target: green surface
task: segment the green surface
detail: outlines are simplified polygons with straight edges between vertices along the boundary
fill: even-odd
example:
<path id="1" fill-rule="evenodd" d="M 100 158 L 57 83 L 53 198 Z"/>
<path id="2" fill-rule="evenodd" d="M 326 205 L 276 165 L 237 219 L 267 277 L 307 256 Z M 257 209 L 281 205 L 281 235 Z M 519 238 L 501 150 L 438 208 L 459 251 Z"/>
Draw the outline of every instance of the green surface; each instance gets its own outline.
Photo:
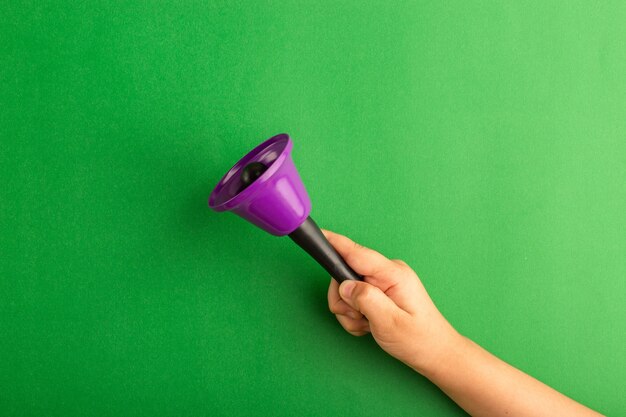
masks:
<path id="1" fill-rule="evenodd" d="M 378 349 L 372 339 L 349 337 L 326 310 L 327 275 L 288 239 L 273 238 L 231 214 L 211 213 L 205 202 L 216 181 L 241 155 L 268 136 L 285 131 L 295 139 L 294 158 L 312 199 L 316 222 L 414 266 L 442 312 L 458 329 L 504 359 L 589 406 L 615 416 L 625 411 L 626 347 L 626 2 L 516 2 L 473 5 L 466 2 L 247 2 L 84 2 L 80 4 L 8 1 L 0 5 L 0 415 L 23 416 L 228 416 L 233 415 L 452 416 L 464 413 L 434 386 Z"/>

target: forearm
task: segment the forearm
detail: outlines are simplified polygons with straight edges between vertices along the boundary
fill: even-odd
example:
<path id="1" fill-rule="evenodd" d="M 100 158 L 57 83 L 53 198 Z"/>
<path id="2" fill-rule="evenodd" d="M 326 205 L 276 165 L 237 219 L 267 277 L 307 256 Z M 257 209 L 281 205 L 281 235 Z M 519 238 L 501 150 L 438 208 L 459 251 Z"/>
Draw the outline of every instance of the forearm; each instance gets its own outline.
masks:
<path id="1" fill-rule="evenodd" d="M 462 408 L 473 416 L 555 416 L 559 415 L 578 416 L 598 416 L 601 415 L 587 408 L 499 359 L 465 337 L 458 335 L 452 337 L 436 361 L 431 362 L 431 366 L 417 370 L 439 387 Z"/>

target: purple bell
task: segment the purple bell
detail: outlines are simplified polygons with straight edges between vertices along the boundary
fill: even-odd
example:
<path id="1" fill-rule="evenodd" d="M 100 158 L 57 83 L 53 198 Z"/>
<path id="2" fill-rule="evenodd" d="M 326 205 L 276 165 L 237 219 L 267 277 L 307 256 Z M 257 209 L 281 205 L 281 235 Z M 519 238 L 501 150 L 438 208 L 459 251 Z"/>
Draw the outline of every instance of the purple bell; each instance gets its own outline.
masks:
<path id="1" fill-rule="evenodd" d="M 287 235 L 306 251 L 339 282 L 347 279 L 362 280 L 345 262 L 326 239 L 319 228 L 309 216 L 312 204 L 291 157 L 293 142 L 287 134 L 278 134 L 260 144 L 238 161 L 221 179 L 209 197 L 209 207 L 216 211 L 231 211 L 253 224 L 274 235 L 281 236 Z"/>

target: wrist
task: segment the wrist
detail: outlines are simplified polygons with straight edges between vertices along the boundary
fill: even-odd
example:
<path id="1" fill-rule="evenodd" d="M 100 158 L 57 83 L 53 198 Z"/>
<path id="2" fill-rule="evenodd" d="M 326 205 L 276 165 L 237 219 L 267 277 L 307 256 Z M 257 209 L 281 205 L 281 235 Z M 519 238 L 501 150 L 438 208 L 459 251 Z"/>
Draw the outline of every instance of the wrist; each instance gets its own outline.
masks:
<path id="1" fill-rule="evenodd" d="M 457 332 L 449 323 L 445 322 L 440 326 L 442 327 L 433 340 L 425 350 L 416 354 L 406 364 L 427 378 L 433 380 L 439 374 L 445 371 L 450 364 L 455 362 L 457 358 L 462 357 L 469 347 L 469 340 Z"/>

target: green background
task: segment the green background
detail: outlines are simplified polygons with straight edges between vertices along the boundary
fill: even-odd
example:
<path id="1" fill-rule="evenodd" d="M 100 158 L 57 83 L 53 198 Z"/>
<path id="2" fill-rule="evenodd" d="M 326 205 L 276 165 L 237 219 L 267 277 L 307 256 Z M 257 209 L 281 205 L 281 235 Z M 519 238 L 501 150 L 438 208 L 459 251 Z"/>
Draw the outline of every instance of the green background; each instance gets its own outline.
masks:
<path id="1" fill-rule="evenodd" d="M 464 413 L 432 384 L 380 350 L 370 337 L 355 338 L 345 333 L 326 308 L 327 274 L 288 239 L 274 238 L 231 214 L 212 213 L 205 202 L 213 186 L 240 156 L 270 135 L 286 131 L 294 138 L 294 158 L 312 199 L 316 222 L 413 266 L 445 316 L 462 332 L 505 360 L 593 408 L 615 416 L 624 410 L 626 295 L 626 2 L 522 2 L 471 4 L 467 2 L 137 2 L 8 2 L 0 7 L 0 414 L 16 416 L 237 415 L 452 416 Z"/>

